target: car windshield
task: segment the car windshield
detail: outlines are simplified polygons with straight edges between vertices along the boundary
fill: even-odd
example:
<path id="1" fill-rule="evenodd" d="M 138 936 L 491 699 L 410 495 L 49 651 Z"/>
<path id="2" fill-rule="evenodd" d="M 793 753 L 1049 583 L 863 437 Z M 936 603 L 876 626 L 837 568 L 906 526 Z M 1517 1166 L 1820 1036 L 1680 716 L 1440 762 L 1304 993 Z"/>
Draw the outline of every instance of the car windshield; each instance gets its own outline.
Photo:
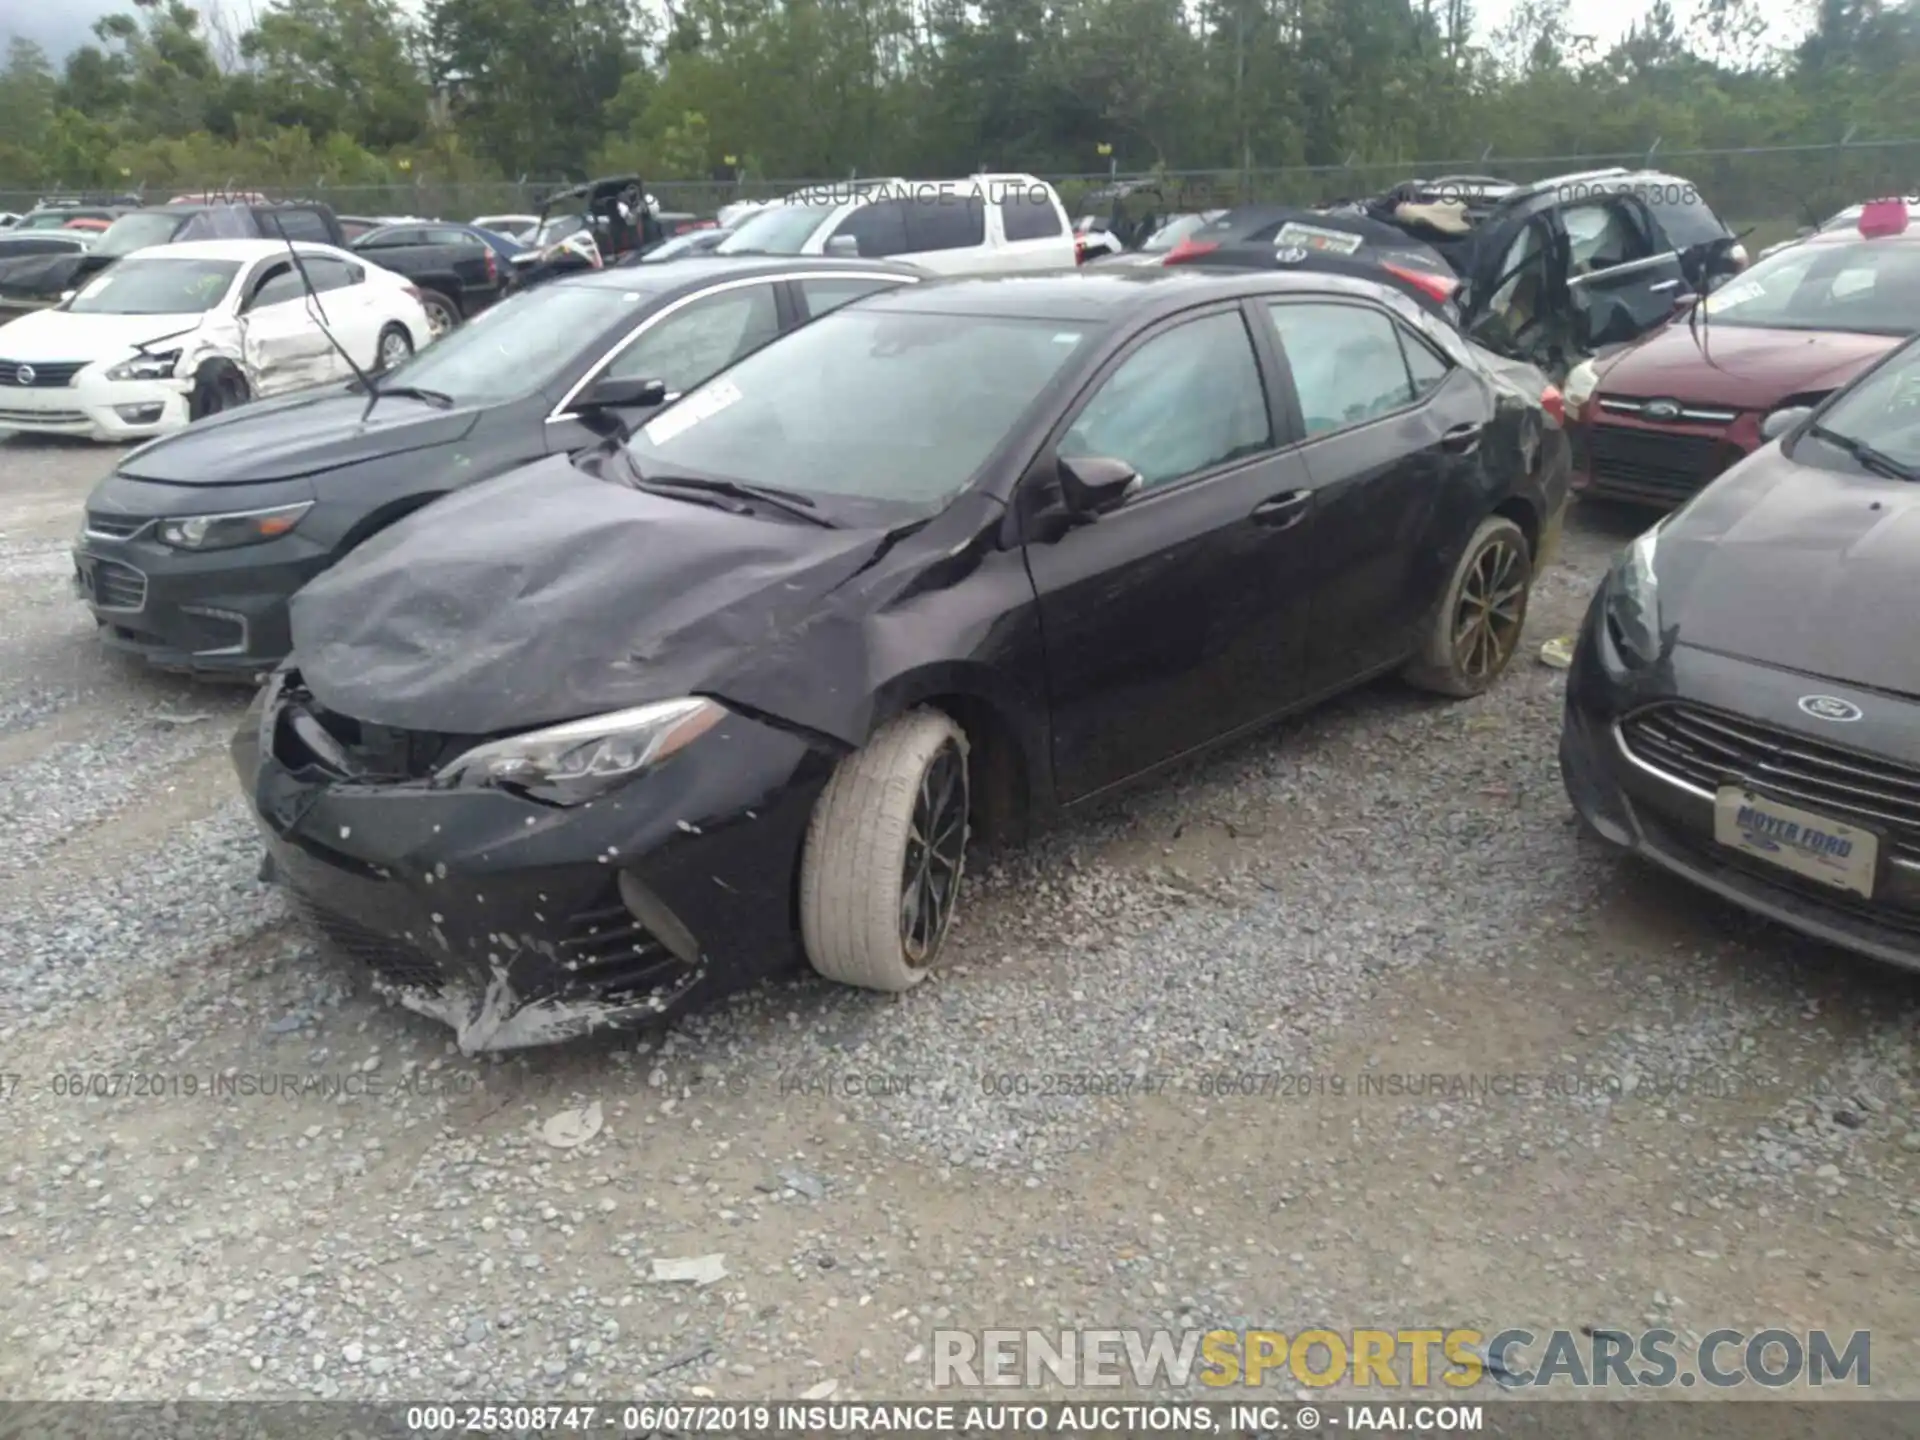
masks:
<path id="1" fill-rule="evenodd" d="M 1920 472 L 1920 341 L 1910 343 L 1866 377 L 1854 389 L 1838 398 L 1817 422 L 1820 430 L 1876 451 L 1909 472 Z"/>
<path id="2" fill-rule="evenodd" d="M 56 230 L 63 228 L 76 216 L 74 211 L 56 210 L 29 215 L 18 224 L 17 229 Z"/>
<path id="3" fill-rule="evenodd" d="M 584 230 L 592 230 L 590 217 L 585 212 L 551 216 L 540 223 L 528 240 L 530 247 L 542 247 L 556 243 Z"/>
<path id="4" fill-rule="evenodd" d="M 1881 334 L 1908 334 L 1920 329 L 1920 243 L 1890 237 L 1795 247 L 1756 263 L 1747 273 L 1708 296 L 1702 303 L 1713 325 L 1801 330 L 1833 330 Z"/>
<path id="5" fill-rule="evenodd" d="M 1175 216 L 1156 230 L 1140 248 L 1146 253 L 1161 253 L 1171 251 L 1182 241 L 1206 224 L 1208 219 L 1203 213 Z"/>
<path id="6" fill-rule="evenodd" d="M 145 315 L 150 314 L 186 315 L 203 313 L 217 306 L 226 295 L 241 267 L 237 261 L 163 258 L 138 258 L 121 261 L 92 281 L 66 307 L 72 313 Z"/>
<path id="7" fill-rule="evenodd" d="M 492 306 L 393 369 L 380 387 L 412 386 L 441 392 L 462 403 L 499 401 L 525 395 L 555 382 L 593 337 L 615 323 L 623 309 L 633 311 L 637 320 L 642 301 L 651 297 L 642 291 L 595 285 L 554 284 L 526 290 Z"/>
<path id="8" fill-rule="evenodd" d="M 735 365 L 658 415 L 631 440 L 628 451 L 642 474 L 715 477 L 848 500 L 882 515 L 936 511 L 965 486 L 1087 340 L 1087 329 L 1053 321 L 861 309 L 856 305 L 815 321 Z"/>
<path id="9" fill-rule="evenodd" d="M 743 221 L 713 253 L 738 254 L 799 255 L 807 242 L 839 206 L 833 203 L 809 204 L 781 202 L 760 211 Z"/>
<path id="10" fill-rule="evenodd" d="M 93 248 L 93 254 L 114 257 L 126 256 L 137 250 L 168 243 L 181 227 L 183 218 L 180 214 L 144 212 L 124 215 L 115 220 L 100 236 Z"/>

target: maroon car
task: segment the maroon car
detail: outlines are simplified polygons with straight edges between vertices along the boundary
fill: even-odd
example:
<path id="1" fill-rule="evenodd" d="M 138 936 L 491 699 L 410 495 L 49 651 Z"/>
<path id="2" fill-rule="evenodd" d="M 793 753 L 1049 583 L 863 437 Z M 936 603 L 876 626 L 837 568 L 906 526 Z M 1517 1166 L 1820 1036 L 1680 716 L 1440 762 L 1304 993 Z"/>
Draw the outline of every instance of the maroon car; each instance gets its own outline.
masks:
<path id="1" fill-rule="evenodd" d="M 1767 442 L 1761 428 L 1769 413 L 1822 399 L 1920 329 L 1920 229 L 1908 229 L 1905 206 L 1868 205 L 1858 229 L 1816 235 L 1770 256 L 1640 341 L 1577 367 L 1565 388 L 1574 447 L 1574 489 L 1579 492 L 1670 508 L 1689 498 L 1738 460 Z"/>

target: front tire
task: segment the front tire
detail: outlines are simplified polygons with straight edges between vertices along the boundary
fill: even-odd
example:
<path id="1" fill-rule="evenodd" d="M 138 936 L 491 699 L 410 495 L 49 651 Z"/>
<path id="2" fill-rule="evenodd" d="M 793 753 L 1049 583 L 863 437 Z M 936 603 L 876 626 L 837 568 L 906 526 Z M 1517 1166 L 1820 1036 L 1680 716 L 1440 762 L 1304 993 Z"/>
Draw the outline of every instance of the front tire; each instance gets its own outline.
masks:
<path id="1" fill-rule="evenodd" d="M 861 988 L 892 992 L 909 990 L 926 977 L 944 945 L 956 907 L 969 835 L 968 741 L 959 726 L 941 711 L 921 708 L 888 722 L 861 750 L 843 760 L 817 802 L 805 841 L 800 878 L 800 915 L 803 943 L 811 963 L 825 978 Z"/>
<path id="2" fill-rule="evenodd" d="M 1487 691 L 1506 670 L 1518 648 L 1525 621 L 1532 579 L 1532 556 L 1525 535 L 1513 521 L 1492 515 L 1476 529 L 1451 577 L 1442 603 L 1435 615 L 1423 651 L 1404 671 L 1405 678 L 1417 687 L 1455 698 L 1471 698 Z"/>
<path id="3" fill-rule="evenodd" d="M 459 325 L 461 317 L 457 304 L 445 294 L 435 290 L 423 289 L 421 293 L 421 304 L 426 313 L 431 337 L 437 339 L 448 333 Z"/>
<path id="4" fill-rule="evenodd" d="M 229 361 L 213 360 L 203 364 L 196 374 L 194 388 L 189 398 L 189 420 L 196 420 L 244 405 L 252 399 L 251 388 L 246 379 Z"/>

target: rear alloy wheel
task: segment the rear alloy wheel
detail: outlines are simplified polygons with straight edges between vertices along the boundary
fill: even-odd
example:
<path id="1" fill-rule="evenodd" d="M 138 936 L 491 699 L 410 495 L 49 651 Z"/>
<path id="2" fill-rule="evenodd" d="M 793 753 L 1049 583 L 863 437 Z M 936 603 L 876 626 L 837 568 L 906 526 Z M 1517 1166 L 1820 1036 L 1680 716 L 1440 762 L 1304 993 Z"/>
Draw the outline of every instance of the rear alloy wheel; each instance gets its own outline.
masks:
<path id="1" fill-rule="evenodd" d="M 377 357 L 379 369 L 383 372 L 391 370 L 412 356 L 414 352 L 412 338 L 406 329 L 398 324 L 390 324 L 383 329 L 379 337 Z"/>
<path id="2" fill-rule="evenodd" d="M 460 322 L 459 310 L 454 302 L 440 292 L 429 290 L 422 292 L 421 303 L 426 315 L 432 337 L 436 339 L 456 328 Z"/>
<path id="3" fill-rule="evenodd" d="M 1435 615 L 1423 653 L 1403 672 L 1412 684 L 1442 694 L 1464 699 L 1484 693 L 1500 678 L 1517 651 L 1525 622 L 1532 578 L 1531 550 L 1521 529 L 1505 517 L 1493 516 L 1482 522 L 1471 539 L 1449 583 L 1446 597 Z"/>
<path id="4" fill-rule="evenodd" d="M 941 711 L 920 708 L 888 723 L 859 751 L 843 760 L 817 802 L 805 843 L 800 880 L 800 917 L 804 947 L 814 967 L 828 979 L 866 989 L 901 992 L 921 982 L 939 956 L 956 910 L 969 835 L 968 741 L 959 726 Z"/>

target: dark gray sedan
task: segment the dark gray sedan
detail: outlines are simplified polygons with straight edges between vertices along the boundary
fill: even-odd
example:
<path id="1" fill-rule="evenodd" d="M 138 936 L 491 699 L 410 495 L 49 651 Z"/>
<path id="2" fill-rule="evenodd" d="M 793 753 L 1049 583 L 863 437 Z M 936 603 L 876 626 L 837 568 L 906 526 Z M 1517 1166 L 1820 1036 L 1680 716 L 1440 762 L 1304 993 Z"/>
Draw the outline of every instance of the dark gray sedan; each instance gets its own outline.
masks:
<path id="1" fill-rule="evenodd" d="M 778 336 L 859 296 L 918 280 L 920 272 L 898 264 L 820 259 L 689 259 L 670 266 L 591 271 L 511 297 L 368 385 L 335 385 L 217 415 L 131 452 L 92 493 L 74 553 L 76 589 L 95 615 L 103 641 L 167 669 L 248 679 L 280 662 L 289 647 L 287 602 L 293 593 L 371 535 L 450 491 L 546 457 L 572 452 L 625 432 L 685 391 Z"/>

